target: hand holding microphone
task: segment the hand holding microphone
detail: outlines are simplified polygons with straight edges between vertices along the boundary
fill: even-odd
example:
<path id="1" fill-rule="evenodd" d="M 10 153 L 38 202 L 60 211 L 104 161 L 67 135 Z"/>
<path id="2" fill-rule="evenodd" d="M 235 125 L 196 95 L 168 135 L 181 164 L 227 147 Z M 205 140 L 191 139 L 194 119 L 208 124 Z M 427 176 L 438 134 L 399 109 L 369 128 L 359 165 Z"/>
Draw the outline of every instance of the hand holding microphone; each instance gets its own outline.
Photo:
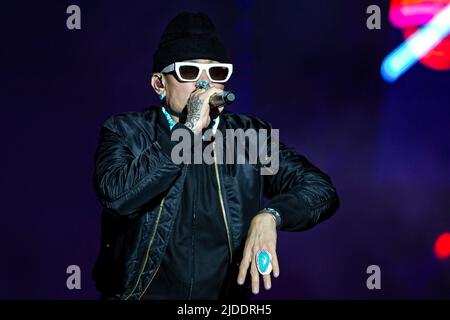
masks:
<path id="1" fill-rule="evenodd" d="M 215 87 L 211 87 L 207 81 L 198 81 L 196 85 L 197 91 L 196 89 L 190 96 L 187 105 L 187 116 L 185 125 L 195 133 L 200 134 L 202 129 L 207 127 L 211 121 L 211 116 L 213 118 L 223 110 L 223 105 L 232 103 L 235 99 L 234 94 L 228 91 L 224 91 Z M 206 89 L 204 90 L 198 90 L 199 89 Z"/>
<path id="2" fill-rule="evenodd" d="M 211 95 L 209 100 L 209 104 L 211 108 L 214 108 L 230 104 L 234 102 L 235 98 L 235 95 L 230 91 L 224 91 L 220 93 L 215 93 Z M 198 81 L 196 85 L 197 88 L 207 89 L 211 88 L 209 82 L 205 81 Z"/>

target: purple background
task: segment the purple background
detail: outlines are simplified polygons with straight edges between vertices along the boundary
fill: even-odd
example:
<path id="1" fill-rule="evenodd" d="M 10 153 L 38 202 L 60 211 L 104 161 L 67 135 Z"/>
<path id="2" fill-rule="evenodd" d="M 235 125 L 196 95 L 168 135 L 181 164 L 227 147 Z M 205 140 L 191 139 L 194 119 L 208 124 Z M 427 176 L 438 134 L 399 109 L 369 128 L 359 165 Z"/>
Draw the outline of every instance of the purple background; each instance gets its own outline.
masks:
<path id="1" fill-rule="evenodd" d="M 100 206 L 92 189 L 93 159 L 100 126 L 105 119 L 115 113 L 140 110 L 159 101 L 149 85 L 153 53 L 165 25 L 179 10 L 202 11 L 211 16 L 232 56 L 236 71 L 227 87 L 237 94 L 237 103 L 230 107 L 237 112 L 260 116 L 279 128 L 282 141 L 294 147 L 331 176 L 341 198 L 341 207 L 332 219 L 305 233 L 280 233 L 278 247 L 281 272 L 271 291 L 260 294 L 258 298 L 281 299 L 341 299 L 450 298 L 450 259 L 439 261 L 433 254 L 434 241 L 440 233 L 450 232 L 450 145 L 448 132 L 450 115 L 450 72 L 435 72 L 417 64 L 393 85 L 386 84 L 380 77 L 379 69 L 382 59 L 402 41 L 401 32 L 389 25 L 387 1 L 241 1 L 75 1 L 26 2 L 16 1 L 2 4 L 1 31 L 1 133 L 2 138 L 0 299 L 97 299 L 98 295 L 90 276 L 99 245 Z M 71 31 L 66 28 L 66 7 L 71 4 L 80 5 L 82 13 L 82 30 Z M 82 269 L 82 291 L 66 289 L 66 268 L 74 263 Z M 369 4 L 381 5 L 382 29 L 371 31 L 366 28 L 366 9 Z M 373 263 L 381 267 L 381 290 L 368 290 L 366 268 Z"/>

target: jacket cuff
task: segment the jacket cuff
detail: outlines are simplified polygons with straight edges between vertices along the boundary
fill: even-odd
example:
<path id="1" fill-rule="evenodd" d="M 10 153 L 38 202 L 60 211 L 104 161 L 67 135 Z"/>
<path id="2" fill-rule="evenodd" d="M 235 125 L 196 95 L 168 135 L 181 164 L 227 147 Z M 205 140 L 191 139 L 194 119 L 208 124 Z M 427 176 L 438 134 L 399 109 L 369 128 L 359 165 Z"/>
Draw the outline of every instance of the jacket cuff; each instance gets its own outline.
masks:
<path id="1" fill-rule="evenodd" d="M 278 230 L 285 231 L 294 231 L 306 227 L 309 223 L 309 215 L 305 201 L 293 194 L 287 193 L 285 194 L 281 194 L 276 196 L 269 201 L 267 207 L 274 209 L 280 214 L 281 218 L 281 223 Z"/>
<path id="2" fill-rule="evenodd" d="M 280 230 L 287 231 L 299 231 L 306 230 L 323 221 L 330 217 L 337 209 L 339 205 L 339 199 L 335 193 L 328 199 L 315 206 L 311 207 L 300 195 L 293 193 L 279 194 L 270 200 L 268 206 L 278 211 L 282 217 L 282 221 Z"/>

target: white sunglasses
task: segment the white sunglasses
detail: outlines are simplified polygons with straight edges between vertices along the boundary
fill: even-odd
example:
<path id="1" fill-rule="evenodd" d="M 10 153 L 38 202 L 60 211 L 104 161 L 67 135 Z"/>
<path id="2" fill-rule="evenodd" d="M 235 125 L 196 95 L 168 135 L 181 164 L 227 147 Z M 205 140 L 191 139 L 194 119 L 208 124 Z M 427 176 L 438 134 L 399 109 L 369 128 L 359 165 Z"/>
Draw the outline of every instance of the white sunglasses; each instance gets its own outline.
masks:
<path id="1" fill-rule="evenodd" d="M 205 70 L 211 82 L 224 83 L 229 80 L 233 71 L 233 65 L 226 63 L 205 63 L 183 62 L 175 62 L 165 67 L 161 72 L 164 73 L 169 73 L 175 71 L 178 78 L 182 81 L 197 81 L 200 77 L 203 70 Z"/>

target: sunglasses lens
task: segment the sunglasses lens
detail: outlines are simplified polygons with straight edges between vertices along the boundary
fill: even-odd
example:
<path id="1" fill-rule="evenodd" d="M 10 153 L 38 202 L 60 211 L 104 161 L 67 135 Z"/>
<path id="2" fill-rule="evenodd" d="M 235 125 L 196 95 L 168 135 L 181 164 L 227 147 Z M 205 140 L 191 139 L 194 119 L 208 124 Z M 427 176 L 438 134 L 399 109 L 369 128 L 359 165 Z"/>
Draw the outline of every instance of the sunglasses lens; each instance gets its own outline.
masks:
<path id="1" fill-rule="evenodd" d="M 224 67 L 218 66 L 216 67 L 211 67 L 209 70 L 209 74 L 211 78 L 211 80 L 216 81 L 222 81 L 226 79 L 229 73 L 229 69 L 228 67 Z"/>
<path id="2" fill-rule="evenodd" d="M 185 80 L 192 80 L 196 79 L 199 73 L 199 68 L 195 66 L 191 66 L 187 65 L 185 66 L 180 66 L 179 71 L 181 78 Z"/>

